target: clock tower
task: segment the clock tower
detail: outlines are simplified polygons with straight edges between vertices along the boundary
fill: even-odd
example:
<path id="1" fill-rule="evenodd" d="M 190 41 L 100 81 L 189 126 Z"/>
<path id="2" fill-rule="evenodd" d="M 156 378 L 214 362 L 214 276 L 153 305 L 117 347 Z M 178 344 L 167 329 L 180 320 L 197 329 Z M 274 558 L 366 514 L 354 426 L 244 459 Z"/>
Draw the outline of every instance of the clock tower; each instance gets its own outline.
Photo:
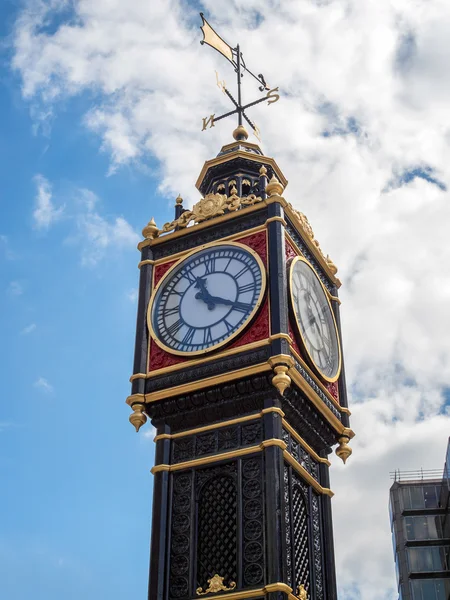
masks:
<path id="1" fill-rule="evenodd" d="M 205 163 L 196 184 L 202 198 L 190 209 L 184 208 L 180 196 L 176 201 L 174 220 L 159 228 L 152 219 L 143 230 L 144 239 L 140 244 L 140 281 L 132 391 L 127 401 L 132 410 L 130 420 L 137 430 L 150 418 L 156 429 L 149 600 L 191 600 L 205 596 L 209 599 L 336 600 L 336 588 L 328 456 L 333 445 L 344 462 L 352 452 L 347 442 L 354 436 L 349 423 L 340 327 L 337 270 L 330 258 L 324 255 L 305 215 L 293 208 L 283 195 L 287 180 L 274 159 L 264 155 L 258 145 L 249 142 L 246 130 L 240 124 L 218 155 Z"/>

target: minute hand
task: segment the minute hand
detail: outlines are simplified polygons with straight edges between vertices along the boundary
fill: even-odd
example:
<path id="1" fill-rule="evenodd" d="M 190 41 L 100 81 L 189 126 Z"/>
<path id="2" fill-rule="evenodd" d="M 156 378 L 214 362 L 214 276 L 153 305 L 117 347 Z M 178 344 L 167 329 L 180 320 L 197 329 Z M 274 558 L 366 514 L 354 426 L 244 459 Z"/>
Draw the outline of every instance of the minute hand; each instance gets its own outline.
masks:
<path id="1" fill-rule="evenodd" d="M 235 308 L 244 312 L 246 312 L 251 309 L 252 305 L 219 297 L 213 296 L 212 295 L 209 299 L 210 301 L 215 303 L 216 304 L 220 304 L 232 306 Z"/>

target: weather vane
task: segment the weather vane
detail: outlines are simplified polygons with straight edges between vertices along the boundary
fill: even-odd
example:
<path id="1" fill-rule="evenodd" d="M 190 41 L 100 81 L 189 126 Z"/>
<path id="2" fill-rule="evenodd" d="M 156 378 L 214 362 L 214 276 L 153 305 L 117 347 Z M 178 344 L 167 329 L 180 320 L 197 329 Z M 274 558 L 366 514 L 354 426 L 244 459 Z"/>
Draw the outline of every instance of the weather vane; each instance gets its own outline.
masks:
<path id="1" fill-rule="evenodd" d="M 248 108 L 266 100 L 271 104 L 279 100 L 278 87 L 271 89 L 266 82 L 264 76 L 261 74 L 256 75 L 247 68 L 238 44 L 234 49 L 226 43 L 209 24 L 202 13 L 200 15 L 204 24 L 200 27 L 203 34 L 203 40 L 199 43 L 208 45 L 216 50 L 222 55 L 232 64 L 237 75 L 237 101 L 226 87 L 225 81 L 220 81 L 216 70 L 217 85 L 230 99 L 235 106 L 234 110 L 228 112 L 217 117 L 213 114 L 208 117 L 203 118 L 202 132 L 203 131 L 214 126 L 216 122 L 234 114 L 238 114 L 238 125 L 242 127 L 243 117 L 252 129 L 256 137 L 259 139 L 259 130 L 255 123 L 251 121 L 245 112 Z M 242 106 L 241 85 L 241 81 L 245 71 L 259 82 L 259 92 L 267 91 L 263 97 Z"/>

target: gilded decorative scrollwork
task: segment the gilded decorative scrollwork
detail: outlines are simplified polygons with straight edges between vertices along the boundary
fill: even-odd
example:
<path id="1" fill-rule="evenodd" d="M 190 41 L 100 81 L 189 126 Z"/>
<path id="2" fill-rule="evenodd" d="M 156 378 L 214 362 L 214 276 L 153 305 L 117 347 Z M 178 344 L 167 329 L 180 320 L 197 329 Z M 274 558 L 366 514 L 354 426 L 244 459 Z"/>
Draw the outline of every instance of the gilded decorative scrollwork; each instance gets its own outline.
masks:
<path id="1" fill-rule="evenodd" d="M 212 578 L 208 579 L 208 587 L 205 591 L 200 587 L 196 589 L 196 594 L 199 596 L 205 595 L 209 593 L 217 593 L 221 591 L 230 591 L 236 588 L 236 583 L 233 581 L 231 581 L 228 587 L 224 584 L 224 577 L 222 577 L 217 574 L 215 574 Z"/>
<path id="2" fill-rule="evenodd" d="M 199 223 L 222 215 L 226 212 L 233 212 L 241 208 L 261 202 L 262 198 L 253 194 L 241 198 L 237 195 L 237 191 L 233 181 L 229 183 L 233 185 L 230 190 L 230 196 L 218 193 L 210 193 L 196 203 L 191 210 L 186 210 L 175 220 L 164 224 L 161 229 L 155 230 L 156 225 L 153 221 L 150 227 L 144 228 L 143 232 L 145 237 L 151 237 L 152 240 L 159 235 L 173 231 L 178 228 L 185 228 L 191 223 Z M 149 236 L 145 235 L 148 228 Z"/>
<path id="3" fill-rule="evenodd" d="M 310 224 L 308 219 L 305 214 L 297 210 L 289 203 L 289 207 L 297 218 L 297 222 L 301 227 L 304 233 L 308 236 L 324 259 L 329 269 L 334 276 L 336 274 L 338 269 L 332 260 L 329 256 L 324 254 L 320 246 L 320 243 L 315 238 L 313 230 Z"/>

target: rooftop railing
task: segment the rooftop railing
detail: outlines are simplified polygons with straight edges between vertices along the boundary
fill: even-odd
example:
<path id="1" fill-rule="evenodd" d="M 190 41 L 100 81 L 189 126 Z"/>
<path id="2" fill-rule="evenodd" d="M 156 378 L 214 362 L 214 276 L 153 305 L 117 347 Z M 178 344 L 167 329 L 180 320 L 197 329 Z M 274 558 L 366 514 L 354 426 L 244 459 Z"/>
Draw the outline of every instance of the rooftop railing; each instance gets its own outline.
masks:
<path id="1" fill-rule="evenodd" d="M 414 471 L 406 471 L 396 470 L 390 473 L 390 478 L 396 482 L 406 483 L 409 482 L 416 482 L 429 481 L 433 480 L 441 482 L 443 480 L 443 476 L 444 472 L 443 469 L 427 470 L 421 469 Z"/>

